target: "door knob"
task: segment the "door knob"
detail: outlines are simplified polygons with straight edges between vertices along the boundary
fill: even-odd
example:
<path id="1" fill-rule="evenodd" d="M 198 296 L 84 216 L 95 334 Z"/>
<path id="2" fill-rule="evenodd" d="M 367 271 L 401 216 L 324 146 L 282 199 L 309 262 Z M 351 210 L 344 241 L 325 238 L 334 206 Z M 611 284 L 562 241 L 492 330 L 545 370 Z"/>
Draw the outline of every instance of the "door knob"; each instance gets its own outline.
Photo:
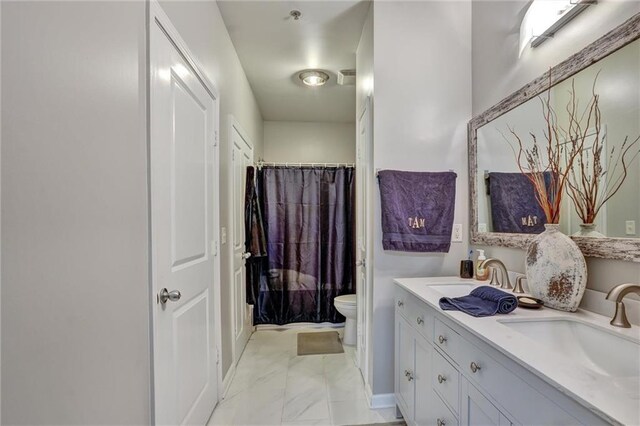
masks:
<path id="1" fill-rule="evenodd" d="M 174 302 L 180 300 L 181 296 L 181 294 L 179 290 L 174 290 L 170 292 L 166 289 L 168 288 L 163 288 L 157 296 L 158 302 L 164 305 L 167 301 L 172 301 Z"/>
<path id="2" fill-rule="evenodd" d="M 366 267 L 366 261 L 365 259 L 361 259 L 363 260 L 356 261 L 355 265 L 358 267 Z"/>
<path id="3" fill-rule="evenodd" d="M 470 367 L 470 371 L 471 369 L 472 373 L 476 373 L 477 371 L 481 369 L 479 365 L 475 362 L 471 362 Z"/>
<path id="4" fill-rule="evenodd" d="M 245 259 L 245 260 L 250 258 L 251 257 L 251 253 L 250 252 L 246 252 L 242 254 L 242 258 Z"/>

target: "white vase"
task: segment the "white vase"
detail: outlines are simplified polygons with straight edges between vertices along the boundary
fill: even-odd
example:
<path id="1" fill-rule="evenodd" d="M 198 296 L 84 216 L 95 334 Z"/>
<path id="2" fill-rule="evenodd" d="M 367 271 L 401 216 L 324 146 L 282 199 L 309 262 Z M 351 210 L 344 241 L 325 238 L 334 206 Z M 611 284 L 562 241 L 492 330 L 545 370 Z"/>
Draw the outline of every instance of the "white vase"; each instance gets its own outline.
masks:
<path id="1" fill-rule="evenodd" d="M 582 237 L 601 238 L 605 238 L 605 235 L 597 231 L 596 228 L 597 225 L 594 223 L 583 223 L 579 225 L 581 229 L 572 235 L 574 236 Z"/>
<path id="2" fill-rule="evenodd" d="M 572 312 L 576 311 L 586 289 L 587 275 L 586 262 L 579 248 L 571 238 L 559 232 L 559 224 L 546 224 L 544 232 L 536 236 L 527 250 L 526 269 L 527 283 L 532 296 L 544 301 L 545 306 L 560 310 Z"/>

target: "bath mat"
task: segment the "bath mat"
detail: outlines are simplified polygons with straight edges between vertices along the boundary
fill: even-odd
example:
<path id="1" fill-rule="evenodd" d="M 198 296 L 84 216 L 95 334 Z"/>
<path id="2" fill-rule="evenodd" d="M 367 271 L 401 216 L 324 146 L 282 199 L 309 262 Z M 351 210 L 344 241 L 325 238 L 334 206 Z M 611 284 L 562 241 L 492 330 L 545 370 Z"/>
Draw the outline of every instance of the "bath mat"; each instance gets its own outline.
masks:
<path id="1" fill-rule="evenodd" d="M 344 350 L 337 331 L 329 331 L 327 332 L 322 332 L 300 333 L 297 334 L 297 355 L 307 355 L 328 354 L 343 353 Z"/>

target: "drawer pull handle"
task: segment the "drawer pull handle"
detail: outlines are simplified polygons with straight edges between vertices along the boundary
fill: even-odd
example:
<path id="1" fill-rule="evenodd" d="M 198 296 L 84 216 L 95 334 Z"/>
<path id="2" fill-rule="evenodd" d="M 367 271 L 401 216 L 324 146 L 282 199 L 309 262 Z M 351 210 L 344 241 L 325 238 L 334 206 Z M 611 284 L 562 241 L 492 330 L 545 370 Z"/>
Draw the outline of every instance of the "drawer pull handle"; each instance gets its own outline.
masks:
<path id="1" fill-rule="evenodd" d="M 445 344 L 443 343 L 447 341 L 447 338 L 442 335 L 439 335 L 438 340 L 440 344 Z"/>
<path id="2" fill-rule="evenodd" d="M 475 373 L 482 368 L 476 363 L 474 362 L 471 362 L 470 367 L 471 371 L 474 373 Z"/>
<path id="3" fill-rule="evenodd" d="M 397 305 L 398 307 L 402 307 L 404 304 L 404 302 L 399 300 L 397 303 Z"/>
<path id="4" fill-rule="evenodd" d="M 421 317 L 417 317 L 416 321 L 418 325 L 422 325 L 424 322 L 424 321 Z"/>
<path id="5" fill-rule="evenodd" d="M 445 426 L 446 424 L 445 420 L 443 419 L 438 418 L 437 421 L 437 426 Z"/>
<path id="6" fill-rule="evenodd" d="M 443 377 L 445 376 L 439 374 L 437 377 L 438 382 L 441 384 L 446 381 L 446 377 Z"/>
<path id="7" fill-rule="evenodd" d="M 408 377 L 409 373 L 410 374 L 408 370 L 406 370 L 404 371 L 405 377 Z"/>

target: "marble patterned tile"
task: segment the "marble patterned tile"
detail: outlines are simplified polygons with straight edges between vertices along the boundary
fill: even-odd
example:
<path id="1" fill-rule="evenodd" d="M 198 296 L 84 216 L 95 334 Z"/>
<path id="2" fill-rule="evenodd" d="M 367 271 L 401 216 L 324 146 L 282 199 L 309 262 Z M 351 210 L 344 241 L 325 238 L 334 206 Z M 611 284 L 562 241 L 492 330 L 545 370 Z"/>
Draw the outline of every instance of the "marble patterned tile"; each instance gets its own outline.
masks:
<path id="1" fill-rule="evenodd" d="M 233 425 L 290 425 L 369 424 L 395 420 L 395 409 L 370 410 L 367 405 L 362 378 L 355 362 L 355 348 L 345 346 L 345 353 L 321 355 L 297 356 L 297 334 L 303 332 L 316 332 L 335 330 L 341 333 L 343 329 L 294 327 L 288 328 L 261 330 L 253 333 L 237 366 L 237 370 L 225 399 L 215 410 L 209 422 L 210 426 Z"/>
<path id="2" fill-rule="evenodd" d="M 284 421 L 282 422 L 282 426 L 315 426 L 313 425 L 322 426 L 328 426 L 332 425 L 330 419 L 321 419 L 317 420 L 302 420 L 294 421 L 288 422 L 290 421 Z"/>
<path id="3" fill-rule="evenodd" d="M 366 400 L 348 400 L 344 401 L 335 401 L 329 403 L 332 423 L 334 425 L 347 425 L 370 424 L 381 423 L 385 421 L 383 417 L 377 410 L 373 410 L 369 408 Z"/>
<path id="4" fill-rule="evenodd" d="M 366 399 L 366 395 L 364 389 L 364 383 L 360 372 L 357 368 L 343 369 L 336 373 L 325 373 L 328 392 L 328 397 L 329 401 L 338 401 L 360 399 Z"/>
<path id="5" fill-rule="evenodd" d="M 282 415 L 284 403 L 284 390 L 277 390 L 265 391 L 252 391 L 243 393 L 235 403 L 236 405 L 235 415 L 231 424 L 236 425 L 260 425 L 265 426 L 276 425 L 280 425 L 282 421 Z"/>
<path id="6" fill-rule="evenodd" d="M 288 375 L 316 375 L 324 373 L 324 355 L 306 355 L 304 356 L 297 356 L 290 359 L 288 365 Z"/>
<path id="7" fill-rule="evenodd" d="M 324 374 L 318 375 L 296 375 L 288 376 L 285 392 L 285 398 L 283 416 L 283 420 L 289 421 L 306 420 L 329 419 L 329 412 Z"/>

